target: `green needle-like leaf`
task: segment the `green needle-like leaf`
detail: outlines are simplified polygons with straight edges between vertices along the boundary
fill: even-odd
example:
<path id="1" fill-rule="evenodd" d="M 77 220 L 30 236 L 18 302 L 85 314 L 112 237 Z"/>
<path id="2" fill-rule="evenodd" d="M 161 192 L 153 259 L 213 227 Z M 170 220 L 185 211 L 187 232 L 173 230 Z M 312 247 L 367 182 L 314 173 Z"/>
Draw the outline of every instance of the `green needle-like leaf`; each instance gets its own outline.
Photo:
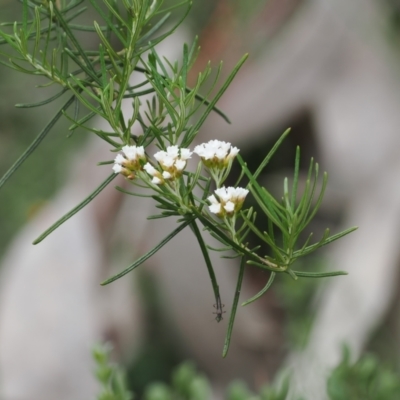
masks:
<path id="1" fill-rule="evenodd" d="M 139 46 L 147 41 L 162 27 L 169 18 L 171 15 L 171 13 L 166 13 L 152 28 L 148 31 L 138 40 L 136 45 Z"/>
<path id="2" fill-rule="evenodd" d="M 293 254 L 294 257 L 298 257 L 301 256 L 306 255 L 314 251 L 318 248 L 333 242 L 333 241 L 337 240 L 346 235 L 358 229 L 358 227 L 354 227 L 347 229 L 337 234 L 331 236 L 327 238 L 321 243 L 319 242 L 315 244 L 309 246 L 304 249 L 296 251 Z"/>
<path id="3" fill-rule="evenodd" d="M 245 54 L 239 61 L 221 88 L 213 99 L 207 107 L 203 114 L 198 121 L 190 130 L 189 134 L 187 135 L 182 143 L 182 147 L 186 147 L 191 143 L 206 119 L 216 104 L 225 92 L 240 69 L 248 58 L 248 54 Z"/>
<path id="4" fill-rule="evenodd" d="M 235 318 L 241 290 L 244 275 L 245 265 L 246 265 L 244 256 L 242 257 L 239 271 L 238 279 L 236 287 L 235 294 L 229 321 L 228 328 L 225 340 L 222 356 L 225 358 L 228 352 L 230 344 L 234 323 Z"/>
<path id="5" fill-rule="evenodd" d="M 192 223 L 194 217 L 188 217 L 183 223 L 166 237 L 160 243 L 147 253 L 141 257 L 123 271 L 117 274 L 103 282 L 100 284 L 103 286 L 113 282 L 118 279 L 125 275 L 143 263 L 153 255 L 159 250 L 175 236 L 182 230 L 187 226 Z"/>
<path id="6" fill-rule="evenodd" d="M 113 173 L 91 194 L 83 201 L 80 203 L 70 211 L 57 221 L 33 242 L 34 246 L 39 243 L 60 226 L 69 219 L 77 213 L 93 200 L 117 175 Z"/>
<path id="7" fill-rule="evenodd" d="M 63 113 L 73 102 L 76 96 L 72 96 L 60 109 L 56 114 L 39 134 L 31 144 L 26 150 L 12 166 L 3 176 L 0 180 L 0 189 L 4 184 L 31 154 L 35 150 L 55 124 L 63 114 Z"/>
<path id="8" fill-rule="evenodd" d="M 269 162 L 272 157 L 285 139 L 289 134 L 292 128 L 288 128 L 281 136 L 278 140 L 274 145 L 258 168 L 257 169 L 253 176 L 255 180 L 257 179 L 259 175 L 263 170 Z"/>
<path id="9" fill-rule="evenodd" d="M 199 229 L 197 225 L 195 219 L 191 224 L 192 229 L 198 241 L 205 261 L 211 281 L 214 293 L 216 304 L 221 304 L 221 300 L 219 291 L 219 287 L 211 261 L 206 245 Z"/>
<path id="10" fill-rule="evenodd" d="M 265 294 L 272 284 L 275 278 L 276 274 L 277 273 L 271 272 L 269 279 L 266 285 L 261 291 L 251 298 L 240 305 L 245 306 L 255 301 L 259 298 L 264 294 Z"/>
<path id="11" fill-rule="evenodd" d="M 320 278 L 331 277 L 335 276 L 348 275 L 348 273 L 344 271 L 321 272 L 309 272 L 297 271 L 293 271 L 297 277 L 314 278 Z"/>
<path id="12" fill-rule="evenodd" d="M 55 95 L 47 99 L 40 102 L 34 103 L 19 103 L 15 105 L 15 107 L 20 108 L 28 108 L 39 107 L 47 104 L 55 100 L 63 95 L 63 94 L 69 89 L 65 88 L 59 92 Z"/>
<path id="13" fill-rule="evenodd" d="M 59 22 L 66 34 L 73 44 L 75 48 L 79 53 L 80 57 L 84 60 L 84 63 L 87 69 L 91 71 L 93 75 L 97 74 L 92 64 L 88 58 L 84 50 L 82 49 L 80 44 L 70 29 L 67 23 L 60 12 L 56 6 L 52 8 L 57 18 L 58 23 Z"/>
<path id="14" fill-rule="evenodd" d="M 296 149 L 295 166 L 294 177 L 293 181 L 292 192 L 292 197 L 291 201 L 292 213 L 294 213 L 297 196 L 298 182 L 299 176 L 300 156 L 300 148 L 298 145 Z"/>

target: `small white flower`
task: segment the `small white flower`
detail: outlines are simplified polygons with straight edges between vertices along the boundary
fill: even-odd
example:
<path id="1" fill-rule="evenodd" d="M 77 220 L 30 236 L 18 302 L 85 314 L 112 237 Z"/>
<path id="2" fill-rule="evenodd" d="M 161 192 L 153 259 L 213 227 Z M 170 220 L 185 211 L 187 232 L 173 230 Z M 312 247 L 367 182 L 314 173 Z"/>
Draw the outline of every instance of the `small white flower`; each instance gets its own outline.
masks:
<path id="1" fill-rule="evenodd" d="M 210 212 L 211 212 L 218 215 L 219 214 L 221 213 L 221 205 L 213 194 L 206 199 L 212 204 L 209 207 Z"/>
<path id="2" fill-rule="evenodd" d="M 220 217 L 222 217 L 226 215 L 231 216 L 236 212 L 240 210 L 242 206 L 246 196 L 250 192 L 246 189 L 238 187 L 239 188 L 229 187 L 222 187 L 215 190 L 215 194 L 218 196 L 218 200 L 213 194 L 206 199 L 212 204 L 209 207 L 210 212 L 215 214 Z"/>
<path id="3" fill-rule="evenodd" d="M 227 156 L 227 151 L 225 149 L 221 148 L 217 148 L 215 152 L 215 156 L 220 160 L 224 160 Z"/>
<path id="4" fill-rule="evenodd" d="M 245 198 L 249 192 L 249 190 L 242 188 L 238 187 L 237 189 L 236 187 L 236 195 L 240 202 L 245 200 Z"/>
<path id="5" fill-rule="evenodd" d="M 240 150 L 236 147 L 231 147 L 228 157 L 228 158 L 232 159 L 236 157 Z"/>
<path id="6" fill-rule="evenodd" d="M 163 182 L 160 178 L 156 177 L 154 177 L 153 176 L 152 183 L 159 185 L 163 183 Z"/>
<path id="7" fill-rule="evenodd" d="M 123 154 L 119 153 L 115 157 L 113 169 L 115 173 L 121 173 L 127 177 L 131 179 L 135 178 L 134 172 L 140 170 L 143 163 L 146 159 L 144 148 L 143 146 L 138 147 L 134 146 L 124 145 L 122 149 Z"/>
<path id="8" fill-rule="evenodd" d="M 145 155 L 145 151 L 143 146 L 139 146 L 138 148 L 137 146 L 137 156 L 140 158 L 144 159 L 146 158 Z"/>
<path id="9" fill-rule="evenodd" d="M 210 212 L 215 214 L 217 215 L 221 214 L 221 204 L 217 203 L 219 204 L 213 204 L 209 206 L 209 208 Z"/>
<path id="10" fill-rule="evenodd" d="M 143 168 L 148 174 L 153 176 L 158 172 L 150 163 L 146 163 L 143 167 Z"/>
<path id="11" fill-rule="evenodd" d="M 120 164 L 122 165 L 125 161 L 126 163 L 126 159 L 123 156 L 123 155 L 119 153 L 118 155 L 117 153 L 117 155 L 114 161 L 115 161 L 116 164 Z"/>
<path id="12" fill-rule="evenodd" d="M 122 167 L 120 164 L 114 164 L 112 168 L 115 173 L 118 174 L 116 173 L 121 173 L 123 168 Z"/>
<path id="13" fill-rule="evenodd" d="M 146 163 L 143 167 L 143 168 L 147 173 L 153 177 L 152 182 L 158 185 L 163 184 L 164 182 L 164 181 L 160 172 L 149 163 Z"/>
<path id="14" fill-rule="evenodd" d="M 177 170 L 177 171 L 181 171 L 185 168 L 186 164 L 186 161 L 181 159 L 175 161 L 175 166 Z"/>
<path id="15" fill-rule="evenodd" d="M 235 205 L 232 201 L 228 201 L 224 206 L 224 210 L 225 209 L 227 213 L 232 213 L 235 209 Z"/>
<path id="16" fill-rule="evenodd" d="M 213 140 L 202 144 L 195 147 L 193 152 L 199 155 L 206 167 L 210 168 L 214 168 L 221 169 L 226 168 L 231 161 L 238 155 L 239 149 L 235 147 L 232 147 L 231 143 L 217 140 Z"/>
<path id="17" fill-rule="evenodd" d="M 179 156 L 179 149 L 177 145 L 173 145 L 175 146 L 170 146 L 167 148 L 167 152 L 168 156 L 169 156 L 175 159 Z"/>
<path id="18" fill-rule="evenodd" d="M 191 158 L 192 152 L 187 148 L 181 148 L 180 151 L 180 159 L 185 161 Z"/>
<path id="19" fill-rule="evenodd" d="M 166 151 L 159 151 L 154 154 L 154 158 L 158 161 L 163 171 L 169 173 L 165 176 L 163 175 L 165 179 L 174 179 L 180 176 L 182 172 L 186 166 L 186 160 L 191 157 L 192 153 L 189 149 L 185 148 L 179 149 L 179 146 L 174 145 L 167 147 Z M 165 177 L 168 176 L 168 178 Z"/>
<path id="20" fill-rule="evenodd" d="M 206 199 L 209 201 L 211 202 L 209 203 L 216 205 L 214 204 L 219 204 L 218 200 L 216 199 L 215 195 L 211 195 Z"/>
<path id="21" fill-rule="evenodd" d="M 122 148 L 122 152 L 124 153 L 128 160 L 135 160 L 137 155 L 136 146 L 131 146 L 127 145 L 123 147 Z"/>
<path id="22" fill-rule="evenodd" d="M 166 155 L 163 160 L 160 162 L 163 167 L 167 168 L 167 169 L 172 167 L 173 166 L 175 162 L 175 158 L 169 155 Z"/>
<path id="23" fill-rule="evenodd" d="M 165 171 L 163 171 L 162 175 L 164 179 L 165 179 L 167 180 L 172 178 L 172 176 L 169 172 Z"/>

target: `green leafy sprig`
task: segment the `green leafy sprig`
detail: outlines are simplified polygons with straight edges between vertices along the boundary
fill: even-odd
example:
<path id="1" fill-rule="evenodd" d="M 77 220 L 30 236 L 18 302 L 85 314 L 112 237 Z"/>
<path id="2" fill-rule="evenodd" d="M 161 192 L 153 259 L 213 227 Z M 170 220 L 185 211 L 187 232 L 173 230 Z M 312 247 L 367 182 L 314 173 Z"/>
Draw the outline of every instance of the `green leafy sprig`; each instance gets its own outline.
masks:
<path id="1" fill-rule="evenodd" d="M 158 244 L 124 270 L 102 283 L 106 285 L 125 275 L 142 264 L 185 228 L 190 227 L 200 246 L 214 292 L 217 322 L 222 319 L 222 304 L 218 283 L 209 252 L 213 250 L 221 252 L 224 257 L 238 257 L 241 261 L 223 354 L 228 352 L 245 269 L 248 264 L 272 272 L 263 290 L 241 305 L 252 303 L 268 290 L 278 274 L 287 274 L 294 279 L 328 277 L 346 274 L 340 271 L 318 273 L 297 271 L 291 268 L 295 261 L 351 232 L 355 227 L 329 237 L 328 229 L 316 243 L 311 243 L 312 234 L 302 243 L 298 242 L 322 203 L 328 176 L 323 173 L 321 189 L 318 184 L 319 166 L 311 160 L 303 194 L 298 193 L 300 149 L 296 153 L 293 183 L 289 191 L 288 179 L 284 181 L 282 198 L 277 199 L 259 184 L 259 177 L 289 132 L 284 133 L 253 174 L 234 146 L 217 140 L 189 149 L 212 110 L 229 122 L 229 118 L 215 106 L 246 60 L 248 55 L 243 56 L 222 84 L 218 84 L 222 69 L 221 63 L 214 74 L 209 63 L 199 75 L 193 87 L 188 87 L 188 76 L 199 52 L 197 40 L 190 46 L 183 45 L 181 61 L 173 62 L 159 55 L 155 46 L 174 32 L 190 11 L 191 1 L 184 1 L 171 8 L 163 8 L 163 0 L 90 0 L 86 2 L 97 11 L 101 23 L 94 21 L 92 26 L 75 24 L 75 19 L 85 11 L 84 0 L 43 0 L 22 0 L 22 22 L 0 24 L 0 42 L 8 51 L 0 51 L 1 63 L 22 73 L 38 75 L 48 81 L 41 88 L 59 84 L 60 90 L 41 103 L 19 104 L 20 108 L 42 107 L 62 97 L 69 97 L 28 148 L 0 180 L 0 188 L 36 148 L 63 115 L 71 121 L 70 136 L 78 127 L 90 132 L 109 144 L 111 152 L 118 153 L 114 161 L 100 161 L 99 165 L 113 164 L 114 172 L 91 194 L 72 210 L 63 216 L 33 242 L 38 243 L 93 200 L 120 172 L 132 185 L 146 189 L 147 193 L 116 189 L 131 195 L 148 197 L 160 212 L 147 218 L 154 219 L 174 217 L 179 225 Z M 86 50 L 76 35 L 76 31 L 95 32 L 99 40 L 98 50 Z M 245 198 L 250 192 L 267 221 L 267 227 L 260 227 L 254 208 L 244 208 Z M 237 157 L 242 170 L 236 186 L 225 188 L 224 184 Z M 222 247 L 214 249 L 207 245 L 198 221 L 203 229 L 219 241 Z M 201 157 L 194 172 L 186 170 L 186 162 L 194 152 Z M 107 132 L 88 124 L 96 116 L 106 121 L 110 128 Z M 166 24 L 177 7 L 184 8 L 183 16 L 166 29 Z M 252 246 L 247 239 L 251 232 L 264 242 L 262 246 Z M 152 156 L 147 152 L 150 145 L 158 147 L 159 151 Z M 131 106 L 128 116 L 122 109 L 127 101 Z M 246 188 L 239 188 L 238 184 L 246 177 L 248 181 Z M 75 108 L 72 114 L 68 111 L 74 103 Z M 130 83 L 132 75 L 137 83 Z"/>

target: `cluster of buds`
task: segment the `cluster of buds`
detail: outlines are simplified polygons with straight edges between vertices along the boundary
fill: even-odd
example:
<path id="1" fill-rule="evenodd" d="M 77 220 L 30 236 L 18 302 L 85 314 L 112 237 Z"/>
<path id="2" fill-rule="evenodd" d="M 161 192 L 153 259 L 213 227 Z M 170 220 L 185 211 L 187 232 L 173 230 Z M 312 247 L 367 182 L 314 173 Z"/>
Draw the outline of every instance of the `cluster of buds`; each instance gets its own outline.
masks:
<path id="1" fill-rule="evenodd" d="M 160 151 L 154 154 L 154 157 L 158 162 L 162 169 L 162 173 L 151 165 L 152 164 L 148 163 L 143 167 L 149 175 L 153 176 L 152 182 L 156 184 L 163 184 L 167 180 L 174 180 L 180 177 L 187 164 L 187 160 L 191 157 L 192 153 L 189 149 L 185 148 L 178 149 L 180 148 L 175 145 L 173 146 L 169 146 L 166 151 Z"/>
<path id="2" fill-rule="evenodd" d="M 212 140 L 207 143 L 204 143 L 195 147 L 193 152 L 200 156 L 204 165 L 210 169 L 223 169 L 229 166 L 240 150 L 236 147 L 232 147 L 231 143 L 217 140 Z"/>
<path id="3" fill-rule="evenodd" d="M 207 199 L 211 204 L 209 207 L 210 212 L 216 214 L 218 217 L 231 216 L 240 210 L 247 195 L 249 191 L 246 189 L 239 187 L 236 188 L 232 187 L 224 188 L 226 187 L 222 187 L 215 190 L 215 194 L 216 194 L 218 198 L 214 195 L 209 196 Z"/>
<path id="4" fill-rule="evenodd" d="M 114 161 L 113 170 L 116 173 L 120 173 L 130 179 L 135 179 L 135 172 L 141 170 L 143 165 L 146 161 L 145 151 L 143 146 L 133 146 L 125 145 L 122 149 L 123 154 L 119 153 L 116 157 Z"/>

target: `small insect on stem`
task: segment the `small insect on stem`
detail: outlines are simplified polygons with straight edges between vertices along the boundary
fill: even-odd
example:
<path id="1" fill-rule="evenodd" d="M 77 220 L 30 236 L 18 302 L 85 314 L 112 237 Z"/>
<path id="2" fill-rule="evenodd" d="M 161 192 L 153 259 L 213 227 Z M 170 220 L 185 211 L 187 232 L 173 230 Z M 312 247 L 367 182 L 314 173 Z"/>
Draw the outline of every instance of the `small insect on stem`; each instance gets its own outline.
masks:
<path id="1" fill-rule="evenodd" d="M 221 303 L 221 300 L 219 296 L 216 300 L 216 304 L 213 305 L 216 310 L 213 314 L 216 314 L 216 318 L 215 318 L 218 323 L 223 319 L 222 314 L 226 312 L 227 311 L 223 311 L 224 304 Z"/>

